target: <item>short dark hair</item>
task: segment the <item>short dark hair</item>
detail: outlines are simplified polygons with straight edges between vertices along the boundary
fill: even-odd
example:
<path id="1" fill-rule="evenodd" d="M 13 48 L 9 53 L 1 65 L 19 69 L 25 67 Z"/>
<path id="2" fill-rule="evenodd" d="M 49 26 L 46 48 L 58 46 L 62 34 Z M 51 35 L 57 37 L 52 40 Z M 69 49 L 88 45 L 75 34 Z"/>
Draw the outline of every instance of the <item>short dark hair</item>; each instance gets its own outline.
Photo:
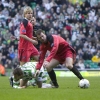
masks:
<path id="1" fill-rule="evenodd" d="M 38 29 L 35 33 L 36 36 L 41 34 L 41 32 L 45 33 L 42 29 Z"/>
<path id="2" fill-rule="evenodd" d="M 16 67 L 13 71 L 13 75 L 19 75 L 17 76 L 23 75 L 23 72 L 21 68 L 20 67 Z"/>

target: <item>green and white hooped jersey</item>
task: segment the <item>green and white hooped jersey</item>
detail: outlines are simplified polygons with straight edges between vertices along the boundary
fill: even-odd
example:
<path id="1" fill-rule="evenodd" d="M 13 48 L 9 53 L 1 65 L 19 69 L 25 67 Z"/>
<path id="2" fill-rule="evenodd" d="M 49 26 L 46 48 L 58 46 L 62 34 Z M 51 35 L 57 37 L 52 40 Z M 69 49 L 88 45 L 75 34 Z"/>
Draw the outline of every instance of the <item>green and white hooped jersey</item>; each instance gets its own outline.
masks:
<path id="1" fill-rule="evenodd" d="M 33 77 L 36 71 L 36 66 L 37 62 L 28 62 L 26 63 L 22 66 L 21 67 L 22 71 L 23 69 L 24 75 L 23 79 L 26 80 L 26 79 L 30 81 L 32 84 L 36 83 L 36 81 L 43 81 L 41 82 L 46 83 L 48 79 L 47 76 L 48 76 L 46 72 L 47 71 L 44 71 L 43 65 L 41 69 L 40 68 L 40 73 L 37 78 L 35 78 Z M 13 79 L 13 86 L 14 88 L 18 88 L 20 83 L 18 82 L 20 81 L 15 82 Z M 14 77 L 13 76 L 13 78 L 14 78 Z"/>
<path id="2" fill-rule="evenodd" d="M 31 80 L 33 78 L 36 71 L 36 68 L 34 64 L 30 62 L 28 62 L 22 66 L 21 67 L 22 70 L 24 75 L 23 76 L 23 80 Z"/>
<path id="3" fill-rule="evenodd" d="M 34 75 L 36 71 L 36 64 L 37 64 L 37 62 L 27 62 L 27 63 L 25 63 L 24 65 L 21 66 L 21 69 L 23 70 L 24 76 L 23 78 L 25 80 L 27 79 L 28 80 L 32 79 L 32 78 L 34 78 Z M 40 80 L 41 81 L 41 79 L 40 78 L 42 77 L 44 79 L 44 82 L 46 79 L 45 77 L 47 77 L 47 76 L 44 70 L 43 66 L 41 67 L 40 72 L 36 79 L 39 81 Z M 45 78 L 45 79 L 44 78 Z"/>

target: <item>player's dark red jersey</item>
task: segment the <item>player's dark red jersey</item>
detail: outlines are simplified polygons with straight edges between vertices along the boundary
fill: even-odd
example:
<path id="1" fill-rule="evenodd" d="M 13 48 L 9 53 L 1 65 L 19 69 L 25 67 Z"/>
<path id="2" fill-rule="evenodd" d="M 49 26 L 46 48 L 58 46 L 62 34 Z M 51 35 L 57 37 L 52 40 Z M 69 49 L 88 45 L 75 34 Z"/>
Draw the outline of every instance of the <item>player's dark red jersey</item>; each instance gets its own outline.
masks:
<path id="1" fill-rule="evenodd" d="M 75 54 L 75 50 L 67 43 L 69 42 L 67 42 L 61 37 L 57 35 L 53 35 L 51 36 L 52 38 L 51 40 L 49 35 L 48 37 L 47 35 L 48 40 L 47 38 L 48 42 L 45 44 L 41 44 L 40 49 L 40 59 L 38 64 L 37 65 L 37 69 L 40 69 L 43 63 L 44 59 L 49 62 L 50 62 L 52 58 L 54 58 L 58 60 L 59 60 L 60 63 L 63 63 L 65 61 L 66 57 L 69 57 L 67 56 L 72 57 L 72 54 L 70 54 L 70 51 L 74 52 L 72 53 Z M 47 51 L 48 49 L 50 51 L 50 55 L 45 59 L 45 55 Z"/>
<path id="2" fill-rule="evenodd" d="M 22 23 L 20 25 L 20 34 L 26 35 L 27 36 L 32 39 L 33 33 L 33 27 L 31 23 L 26 19 L 23 19 Z M 18 49 L 29 50 L 33 49 L 34 47 L 34 46 L 30 41 L 23 39 L 25 38 L 20 37 L 19 42 Z"/>

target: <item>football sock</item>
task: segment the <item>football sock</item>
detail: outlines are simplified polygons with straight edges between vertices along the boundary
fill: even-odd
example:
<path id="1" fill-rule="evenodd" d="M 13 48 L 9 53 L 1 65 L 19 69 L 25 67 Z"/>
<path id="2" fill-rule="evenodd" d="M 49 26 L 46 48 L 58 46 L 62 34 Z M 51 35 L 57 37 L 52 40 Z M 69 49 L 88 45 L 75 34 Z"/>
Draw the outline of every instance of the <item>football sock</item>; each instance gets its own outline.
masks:
<path id="1" fill-rule="evenodd" d="M 57 89 L 59 86 L 57 82 L 56 75 L 54 71 L 55 70 L 50 70 L 52 71 L 48 72 L 50 78 L 53 84 Z"/>
<path id="2" fill-rule="evenodd" d="M 69 71 L 72 71 L 80 80 L 83 79 L 84 79 L 76 67 L 74 67 Z"/>
<path id="3" fill-rule="evenodd" d="M 10 83 L 10 84 L 13 88 L 13 79 L 12 75 L 9 79 Z"/>

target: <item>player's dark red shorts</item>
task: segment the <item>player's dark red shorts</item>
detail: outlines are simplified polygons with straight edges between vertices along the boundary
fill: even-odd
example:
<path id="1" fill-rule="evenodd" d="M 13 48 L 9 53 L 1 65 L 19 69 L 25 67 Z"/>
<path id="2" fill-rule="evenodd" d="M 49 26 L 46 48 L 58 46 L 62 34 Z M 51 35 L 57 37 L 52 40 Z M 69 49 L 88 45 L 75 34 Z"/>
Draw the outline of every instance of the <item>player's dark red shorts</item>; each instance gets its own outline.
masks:
<path id="1" fill-rule="evenodd" d="M 18 55 L 19 61 L 26 62 L 30 61 L 30 57 L 31 58 L 35 56 L 40 54 L 39 53 L 37 49 L 29 50 L 24 50 L 20 49 L 19 51 L 18 49 Z"/>
<path id="2" fill-rule="evenodd" d="M 62 52 L 56 54 L 53 58 L 58 60 L 61 64 L 65 62 L 66 58 L 69 57 L 73 59 L 74 62 L 76 58 L 76 53 L 74 49 L 70 46 L 66 46 L 68 47 L 64 48 Z"/>

